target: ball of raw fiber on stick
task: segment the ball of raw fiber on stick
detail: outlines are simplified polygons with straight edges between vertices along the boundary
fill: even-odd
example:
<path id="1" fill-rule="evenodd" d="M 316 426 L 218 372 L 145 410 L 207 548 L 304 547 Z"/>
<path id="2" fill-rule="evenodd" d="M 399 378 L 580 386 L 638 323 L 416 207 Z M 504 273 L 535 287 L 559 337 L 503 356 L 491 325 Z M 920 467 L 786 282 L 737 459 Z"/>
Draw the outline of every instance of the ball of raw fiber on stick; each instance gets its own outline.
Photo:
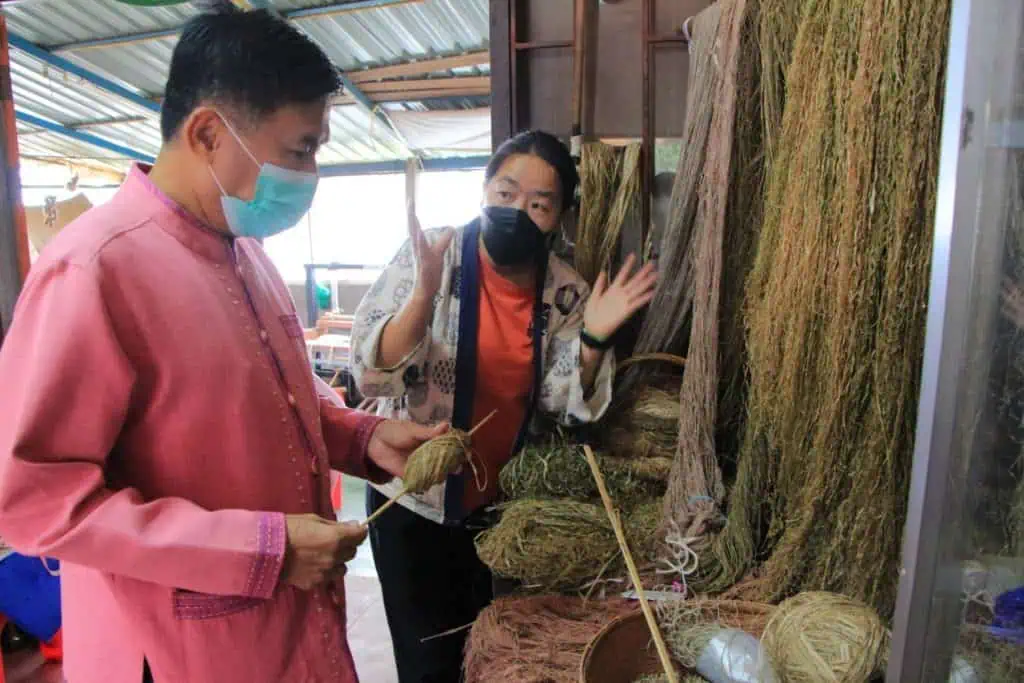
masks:
<path id="1" fill-rule="evenodd" d="M 470 445 L 469 433 L 456 429 L 452 429 L 447 432 L 424 443 L 411 454 L 407 462 L 402 482 L 408 492 L 420 494 L 439 484 L 443 483 L 447 477 L 467 461 Z"/>
<path id="2" fill-rule="evenodd" d="M 762 638 L 762 643 L 780 679 L 789 683 L 865 683 L 884 671 L 889 650 L 889 632 L 873 608 L 839 594 L 824 592 L 804 592 L 781 603 L 766 626 Z"/>

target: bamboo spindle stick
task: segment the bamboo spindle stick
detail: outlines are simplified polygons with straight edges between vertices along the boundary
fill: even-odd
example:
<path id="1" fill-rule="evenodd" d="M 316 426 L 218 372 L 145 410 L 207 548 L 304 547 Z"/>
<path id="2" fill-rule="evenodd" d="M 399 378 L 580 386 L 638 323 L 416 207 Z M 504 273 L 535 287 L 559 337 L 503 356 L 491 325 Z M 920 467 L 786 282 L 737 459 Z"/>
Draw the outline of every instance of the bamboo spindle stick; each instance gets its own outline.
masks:
<path id="1" fill-rule="evenodd" d="M 620 516 L 614 506 L 606 488 L 604 479 L 593 452 L 589 446 L 584 446 L 585 454 L 622 553 L 626 562 L 629 573 L 643 613 L 647 622 L 665 673 L 670 683 L 678 683 L 678 677 L 673 666 L 669 652 L 653 612 L 647 600 L 639 573 L 625 537 Z"/>
<path id="2" fill-rule="evenodd" d="M 408 488 L 404 488 L 399 494 L 385 503 L 372 514 L 363 522 L 363 526 L 367 527 L 403 497 L 409 493 Z M 477 424 L 468 434 L 470 438 L 497 414 L 497 410 L 495 410 Z"/>

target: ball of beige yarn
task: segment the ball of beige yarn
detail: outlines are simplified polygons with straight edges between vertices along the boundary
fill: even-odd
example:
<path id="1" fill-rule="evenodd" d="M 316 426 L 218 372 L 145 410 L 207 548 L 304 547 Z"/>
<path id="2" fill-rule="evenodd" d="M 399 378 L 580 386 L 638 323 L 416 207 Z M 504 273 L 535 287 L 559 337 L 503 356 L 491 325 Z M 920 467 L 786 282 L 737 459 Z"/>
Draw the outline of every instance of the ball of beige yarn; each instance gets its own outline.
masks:
<path id="1" fill-rule="evenodd" d="M 780 680 L 789 683 L 864 683 L 884 671 L 889 650 L 889 632 L 875 611 L 867 605 L 841 595 L 825 592 L 806 592 L 784 601 L 776 610 L 764 631 L 762 638 L 763 645 Z"/>
<path id="2" fill-rule="evenodd" d="M 411 454 L 407 462 L 403 479 L 403 484 L 408 492 L 420 494 L 445 481 L 448 475 L 454 472 L 467 460 L 470 444 L 470 438 L 467 432 L 455 429 L 451 430 L 424 443 Z"/>

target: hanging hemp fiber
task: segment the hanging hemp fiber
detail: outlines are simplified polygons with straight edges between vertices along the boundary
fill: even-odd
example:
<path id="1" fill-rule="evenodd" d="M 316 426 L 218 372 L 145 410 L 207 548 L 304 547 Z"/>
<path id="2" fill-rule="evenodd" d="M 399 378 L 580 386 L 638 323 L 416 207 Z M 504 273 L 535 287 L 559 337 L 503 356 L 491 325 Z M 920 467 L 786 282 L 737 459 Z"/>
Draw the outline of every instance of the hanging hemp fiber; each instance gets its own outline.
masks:
<path id="1" fill-rule="evenodd" d="M 748 286 L 745 316 L 750 376 L 747 418 L 736 483 L 730 493 L 728 525 L 708 548 L 700 548 L 700 569 L 691 579 L 699 590 L 718 592 L 729 588 L 756 557 L 766 558 L 758 570 L 757 597 L 771 602 L 804 590 L 828 590 L 864 601 L 886 619 L 893 613 L 919 387 L 938 158 L 941 102 L 950 0 L 826 0 L 814 3 L 771 2 L 772 11 L 796 12 L 799 17 L 791 63 L 785 69 L 785 101 L 782 123 L 768 176 L 764 221 Z"/>
<path id="2" fill-rule="evenodd" d="M 717 35 L 722 2 L 717 2 L 693 18 L 692 38 L 689 44 L 689 69 L 685 117 L 681 142 L 681 153 L 671 197 L 669 216 L 660 245 L 658 268 L 661 273 L 671 273 L 671 277 L 660 277 L 650 310 L 658 313 L 645 316 L 634 353 L 663 352 L 686 355 L 692 302 L 694 295 L 694 232 L 697 213 L 697 188 L 702 176 L 711 122 L 712 102 L 718 87 L 720 70 L 715 64 L 714 44 Z M 622 390 L 626 396 L 643 384 L 653 371 L 649 365 L 637 365 L 626 370 L 621 379 Z"/>

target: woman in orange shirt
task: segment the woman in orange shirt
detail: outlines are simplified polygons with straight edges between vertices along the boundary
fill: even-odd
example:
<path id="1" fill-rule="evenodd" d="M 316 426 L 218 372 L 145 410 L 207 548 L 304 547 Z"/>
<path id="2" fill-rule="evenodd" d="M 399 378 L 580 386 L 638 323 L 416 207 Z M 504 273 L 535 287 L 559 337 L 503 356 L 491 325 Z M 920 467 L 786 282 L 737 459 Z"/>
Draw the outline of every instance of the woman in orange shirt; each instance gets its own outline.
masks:
<path id="1" fill-rule="evenodd" d="M 495 410 L 498 414 L 473 437 L 478 473 L 464 472 L 421 496 L 407 496 L 372 525 L 371 538 L 402 683 L 458 682 L 465 632 L 434 637 L 470 623 L 491 598 L 491 574 L 475 555 L 472 516 L 496 498 L 498 472 L 520 447 L 536 413 L 545 413 L 568 425 L 597 421 L 610 404 L 614 364 L 611 342 L 615 332 L 652 298 L 656 276 L 650 264 L 631 275 L 636 260 L 631 256 L 613 281 L 602 273 L 591 292 L 578 274 L 549 251 L 552 237 L 574 200 L 579 178 L 567 147 L 549 134 L 533 131 L 516 136 L 499 147 L 486 169 L 482 216 L 463 228 L 423 232 L 410 214 L 410 239 L 359 306 L 353 330 L 354 372 L 363 395 L 381 399 L 381 415 L 400 415 L 427 425 L 449 420 L 456 428 L 469 429 Z M 370 513 L 403 488 L 398 480 L 369 490 Z"/>

